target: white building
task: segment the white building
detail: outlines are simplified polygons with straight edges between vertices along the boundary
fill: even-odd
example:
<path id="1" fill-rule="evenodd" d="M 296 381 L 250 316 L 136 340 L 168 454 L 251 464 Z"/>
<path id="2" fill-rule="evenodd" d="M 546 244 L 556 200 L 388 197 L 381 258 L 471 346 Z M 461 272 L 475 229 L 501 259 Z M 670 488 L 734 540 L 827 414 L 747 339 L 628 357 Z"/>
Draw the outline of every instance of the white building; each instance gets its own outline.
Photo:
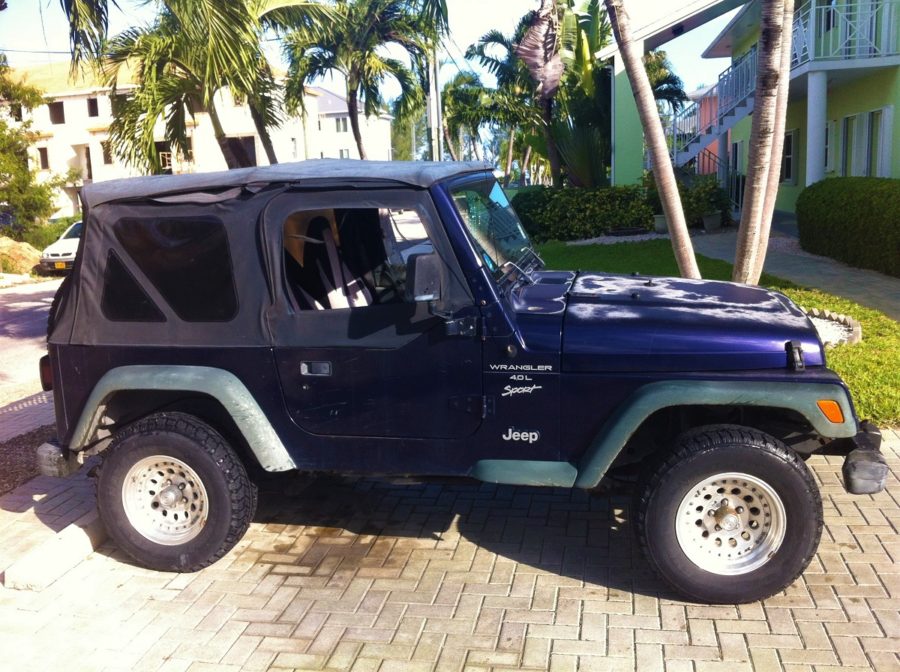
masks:
<path id="1" fill-rule="evenodd" d="M 350 126 L 347 102 L 344 98 L 328 90 L 313 86 L 307 91 L 311 96 L 315 96 L 318 107 L 317 127 L 311 137 L 311 156 L 319 158 L 360 158 Z M 362 113 L 359 118 L 360 132 L 368 160 L 392 160 L 391 129 L 392 116 L 383 114 L 366 118 Z"/>
<path id="2" fill-rule="evenodd" d="M 120 162 L 111 152 L 108 143 L 109 129 L 112 119 L 109 89 L 98 82 L 82 79 L 70 80 L 68 62 L 59 62 L 15 71 L 19 76 L 44 91 L 48 102 L 30 112 L 31 128 L 38 138 L 28 157 L 31 166 L 47 178 L 74 170 L 81 178 L 69 183 L 58 196 L 56 217 L 70 215 L 78 211 L 78 189 L 85 183 L 139 175 L 139 171 Z M 278 162 L 288 162 L 314 158 L 358 157 L 348 120 L 346 102 L 339 96 L 318 88 L 308 90 L 305 102 L 306 116 L 287 116 L 281 127 L 269 129 Z M 188 132 L 192 148 L 191 157 L 182 157 L 172 153 L 164 139 L 163 124 L 157 126 L 157 147 L 164 166 L 174 173 L 202 172 L 224 170 L 227 166 L 215 137 L 211 122 L 207 113 L 198 113 L 192 118 L 188 117 Z M 246 104 L 236 105 L 228 91 L 223 91 L 216 97 L 216 107 L 227 136 L 241 143 L 257 166 L 269 164 Z M 384 115 L 370 120 L 361 119 L 361 131 L 370 159 L 389 159 L 391 151 L 390 116 Z M 136 86 L 120 80 L 119 89 L 123 94 Z"/>

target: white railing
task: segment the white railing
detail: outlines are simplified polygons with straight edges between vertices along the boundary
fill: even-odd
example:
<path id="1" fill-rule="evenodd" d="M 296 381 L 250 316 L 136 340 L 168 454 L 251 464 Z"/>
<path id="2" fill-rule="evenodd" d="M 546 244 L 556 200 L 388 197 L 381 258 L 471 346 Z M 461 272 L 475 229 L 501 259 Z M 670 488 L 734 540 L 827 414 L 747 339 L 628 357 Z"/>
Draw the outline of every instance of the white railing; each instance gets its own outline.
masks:
<path id="1" fill-rule="evenodd" d="M 750 51 L 721 74 L 716 87 L 718 99 L 718 106 L 717 119 L 720 124 L 725 116 L 755 91 L 757 64 L 757 50 L 755 45 Z"/>
<path id="2" fill-rule="evenodd" d="M 828 0 L 815 0 L 795 15 L 792 34 L 792 68 L 813 60 L 857 59 L 900 55 L 900 0 L 838 0 L 834 5 L 815 6 Z M 668 129 L 673 161 L 701 136 L 720 131 L 726 117 L 755 92 L 757 67 L 757 50 L 755 45 L 750 51 L 721 73 L 716 84 L 707 91 L 704 96 L 677 114 Z"/>
<path id="3" fill-rule="evenodd" d="M 670 129 L 673 158 L 700 136 L 713 132 L 721 126 L 725 117 L 750 96 L 754 92 L 757 63 L 757 51 L 755 45 L 749 52 L 721 73 L 716 84 L 712 87 L 698 100 L 678 113 Z"/>
<path id="4" fill-rule="evenodd" d="M 859 59 L 900 55 L 900 0 L 844 0 L 844 1 L 817 7 L 815 2 L 798 13 L 794 20 L 792 68 L 813 60 L 836 60 Z"/>

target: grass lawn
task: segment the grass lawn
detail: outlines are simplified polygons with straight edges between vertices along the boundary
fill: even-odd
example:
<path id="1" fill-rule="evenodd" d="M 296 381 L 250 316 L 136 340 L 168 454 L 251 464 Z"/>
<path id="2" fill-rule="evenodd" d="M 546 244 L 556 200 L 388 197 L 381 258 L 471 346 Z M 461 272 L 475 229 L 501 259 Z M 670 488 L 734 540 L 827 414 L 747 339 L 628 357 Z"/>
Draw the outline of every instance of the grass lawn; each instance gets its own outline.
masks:
<path id="1" fill-rule="evenodd" d="M 786 280 L 765 274 L 759 284 L 782 292 L 802 307 L 825 309 L 851 316 L 862 324 L 863 341 L 855 345 L 840 345 L 827 351 L 828 365 L 842 376 L 851 389 L 858 414 L 862 419 L 871 419 L 881 426 L 900 426 L 900 324 L 877 311 L 820 290 L 800 287 Z M 553 241 L 542 245 L 539 251 L 550 269 L 576 269 L 614 273 L 638 272 L 645 275 L 677 276 L 678 269 L 668 240 L 652 240 L 632 243 L 575 246 Z M 696 255 L 703 278 L 730 281 L 732 266 L 728 262 Z"/>

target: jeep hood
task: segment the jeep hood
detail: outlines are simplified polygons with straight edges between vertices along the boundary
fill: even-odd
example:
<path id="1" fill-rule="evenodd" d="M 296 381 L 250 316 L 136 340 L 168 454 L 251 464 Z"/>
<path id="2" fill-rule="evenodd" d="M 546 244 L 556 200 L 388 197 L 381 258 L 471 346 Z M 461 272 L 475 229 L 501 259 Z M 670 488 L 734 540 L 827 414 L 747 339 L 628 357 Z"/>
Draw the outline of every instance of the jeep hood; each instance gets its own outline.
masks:
<path id="1" fill-rule="evenodd" d="M 803 350 L 805 363 L 810 366 L 824 365 L 824 351 L 814 327 L 802 311 L 782 294 L 756 287 L 724 282 L 583 273 L 577 276 L 568 294 L 563 329 L 563 369 L 573 371 L 678 371 L 682 372 L 765 369 L 785 369 L 788 365 L 787 343 L 798 342 Z"/>

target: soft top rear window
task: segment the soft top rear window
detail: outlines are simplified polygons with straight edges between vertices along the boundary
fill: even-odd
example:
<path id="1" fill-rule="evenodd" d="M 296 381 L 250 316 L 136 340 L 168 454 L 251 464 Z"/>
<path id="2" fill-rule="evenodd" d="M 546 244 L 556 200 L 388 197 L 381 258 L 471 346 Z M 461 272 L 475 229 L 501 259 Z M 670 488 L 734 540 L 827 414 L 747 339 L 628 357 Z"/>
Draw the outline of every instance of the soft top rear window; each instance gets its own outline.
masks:
<path id="1" fill-rule="evenodd" d="M 190 322 L 223 322 L 232 320 L 237 314 L 238 304 L 228 240 L 223 223 L 215 217 L 158 217 L 154 218 L 122 218 L 114 226 L 115 236 L 137 266 L 181 319 Z"/>

